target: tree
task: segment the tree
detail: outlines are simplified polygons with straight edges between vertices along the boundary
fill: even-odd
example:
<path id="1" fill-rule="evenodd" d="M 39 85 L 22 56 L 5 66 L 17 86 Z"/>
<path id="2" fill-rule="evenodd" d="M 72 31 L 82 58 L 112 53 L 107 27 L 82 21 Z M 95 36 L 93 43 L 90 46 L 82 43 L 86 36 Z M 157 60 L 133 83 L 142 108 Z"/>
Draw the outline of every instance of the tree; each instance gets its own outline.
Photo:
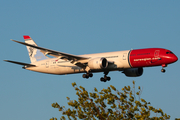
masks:
<path id="1" fill-rule="evenodd" d="M 170 119 L 170 116 L 163 112 L 161 108 L 157 109 L 150 105 L 150 102 L 148 102 L 140 97 L 142 90 L 140 86 L 139 85 L 138 90 L 139 91 L 135 92 L 135 83 L 133 80 L 133 88 L 129 87 L 131 86 L 125 86 L 121 91 L 123 92 L 119 92 L 114 86 L 110 85 L 111 86 L 106 89 L 102 89 L 99 93 L 97 89 L 98 88 L 94 88 L 94 92 L 87 92 L 85 88 L 81 86 L 77 87 L 76 83 L 72 83 L 72 85 L 75 89 L 77 97 L 78 95 L 78 100 L 72 100 L 71 101 L 69 97 L 67 97 L 69 107 L 70 105 L 72 109 L 68 108 L 67 110 L 64 106 L 60 106 L 58 103 L 54 103 L 53 102 L 52 107 L 57 108 L 62 112 L 62 114 L 66 116 L 70 119 L 75 119 L 73 120 L 81 119 L 90 120 L 88 119 L 97 120 L 95 119 L 106 120 L 122 119 L 126 120 L 133 119 L 138 119 L 142 120 L 147 119 L 157 120 L 166 119 Z M 65 116 L 63 116 L 59 119 L 64 120 L 65 120 Z M 52 118 L 49 120 L 57 120 L 57 118 Z M 154 115 L 156 116 L 151 116 Z"/>

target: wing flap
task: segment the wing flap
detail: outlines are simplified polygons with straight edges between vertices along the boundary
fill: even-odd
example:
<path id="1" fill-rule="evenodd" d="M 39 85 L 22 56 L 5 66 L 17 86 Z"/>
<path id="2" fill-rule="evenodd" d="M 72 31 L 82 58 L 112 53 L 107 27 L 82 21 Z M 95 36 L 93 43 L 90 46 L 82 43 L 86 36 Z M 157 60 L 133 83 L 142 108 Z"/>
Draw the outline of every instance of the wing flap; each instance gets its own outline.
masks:
<path id="1" fill-rule="evenodd" d="M 75 65 L 84 69 L 86 68 L 86 65 L 80 62 L 76 62 L 72 61 L 71 63 Z"/>

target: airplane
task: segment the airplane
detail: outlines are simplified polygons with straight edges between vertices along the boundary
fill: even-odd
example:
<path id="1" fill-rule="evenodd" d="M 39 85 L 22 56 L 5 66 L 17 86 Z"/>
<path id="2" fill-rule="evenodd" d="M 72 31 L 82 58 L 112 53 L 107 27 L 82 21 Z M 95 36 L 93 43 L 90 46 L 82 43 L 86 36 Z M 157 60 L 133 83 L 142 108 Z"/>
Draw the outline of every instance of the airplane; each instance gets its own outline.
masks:
<path id="1" fill-rule="evenodd" d="M 24 37 L 25 42 L 15 41 L 17 40 L 11 40 L 13 41 L 21 44 L 26 46 L 29 53 L 29 55 L 31 63 L 26 63 L 8 60 L 4 60 L 4 61 L 9 62 L 20 65 L 23 65 L 22 69 L 23 68 L 29 70 L 38 72 L 51 74 L 62 75 L 80 73 L 84 73 L 81 77 L 88 79 L 89 77 L 93 77 L 93 73 L 102 72 L 104 73 L 104 77 L 100 77 L 100 81 L 104 82 L 109 81 L 112 79 L 108 76 L 107 76 L 110 71 L 122 71 L 126 76 L 131 77 L 137 77 L 142 75 L 143 73 L 143 67 L 162 66 L 161 72 L 165 72 L 165 68 L 169 64 L 176 62 L 178 58 L 174 53 L 169 50 L 161 48 L 152 48 L 138 49 L 121 51 L 101 53 L 92 54 L 78 55 L 74 55 L 61 52 L 41 47 L 38 46 L 33 40 L 30 36 L 26 35 L 22 36 Z M 49 56 L 49 55 L 55 57 L 53 58 L 47 57 Z"/>

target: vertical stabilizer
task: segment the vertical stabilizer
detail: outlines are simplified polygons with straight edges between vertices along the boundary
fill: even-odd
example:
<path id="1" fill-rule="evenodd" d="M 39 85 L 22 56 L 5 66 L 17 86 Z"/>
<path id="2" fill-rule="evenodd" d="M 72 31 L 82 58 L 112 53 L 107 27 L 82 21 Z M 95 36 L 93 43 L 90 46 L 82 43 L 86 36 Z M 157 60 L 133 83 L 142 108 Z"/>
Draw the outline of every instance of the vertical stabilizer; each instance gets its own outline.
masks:
<path id="1" fill-rule="evenodd" d="M 31 63 L 42 60 L 47 59 L 45 55 L 41 52 L 40 51 L 40 50 L 27 46 L 26 46 L 28 51 Z M 24 36 L 25 43 L 31 44 L 32 45 L 37 46 L 37 45 L 30 36 L 24 35 L 23 38 Z"/>

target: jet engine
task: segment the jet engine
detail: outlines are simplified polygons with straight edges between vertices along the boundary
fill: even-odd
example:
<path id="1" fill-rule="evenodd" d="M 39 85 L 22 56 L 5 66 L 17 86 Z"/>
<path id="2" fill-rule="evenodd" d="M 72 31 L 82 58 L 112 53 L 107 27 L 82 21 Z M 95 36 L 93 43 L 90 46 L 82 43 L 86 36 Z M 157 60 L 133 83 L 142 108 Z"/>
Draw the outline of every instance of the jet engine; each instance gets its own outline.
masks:
<path id="1" fill-rule="evenodd" d="M 123 72 L 126 76 L 131 77 L 137 77 L 142 75 L 143 73 L 143 68 L 131 68 L 129 69 L 125 69 Z"/>
<path id="2" fill-rule="evenodd" d="M 91 59 L 88 63 L 88 67 L 91 69 L 103 69 L 107 68 L 108 64 L 108 63 L 107 59 L 102 57 L 103 58 L 97 58 Z"/>

